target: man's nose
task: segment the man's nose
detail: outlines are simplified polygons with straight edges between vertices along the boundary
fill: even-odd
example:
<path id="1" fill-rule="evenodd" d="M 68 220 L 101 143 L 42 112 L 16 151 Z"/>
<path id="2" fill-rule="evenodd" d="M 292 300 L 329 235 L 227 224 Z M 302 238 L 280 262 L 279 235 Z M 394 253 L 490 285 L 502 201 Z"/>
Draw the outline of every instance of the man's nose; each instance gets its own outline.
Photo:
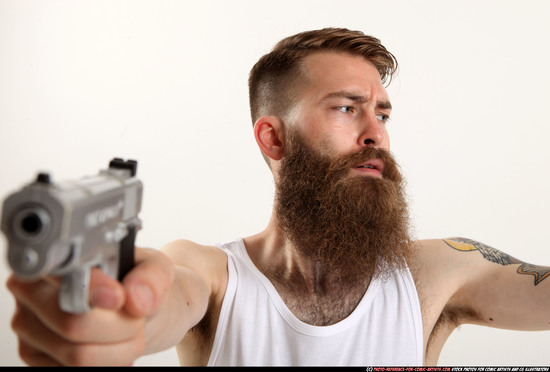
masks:
<path id="1" fill-rule="evenodd" d="M 381 124 L 375 114 L 366 114 L 361 123 L 360 134 L 358 138 L 358 144 L 363 147 L 367 146 L 378 147 L 382 146 L 384 142 L 385 138 L 385 133 L 382 128 Z"/>

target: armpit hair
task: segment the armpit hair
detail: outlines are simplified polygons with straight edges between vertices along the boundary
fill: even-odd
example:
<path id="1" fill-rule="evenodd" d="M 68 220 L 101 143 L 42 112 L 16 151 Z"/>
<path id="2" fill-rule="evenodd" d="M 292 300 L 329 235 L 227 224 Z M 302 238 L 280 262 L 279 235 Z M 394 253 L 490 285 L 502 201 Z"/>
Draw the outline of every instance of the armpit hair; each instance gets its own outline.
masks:
<path id="1" fill-rule="evenodd" d="M 191 328 L 188 332 L 195 334 L 195 337 L 202 342 L 206 342 L 212 338 L 212 332 L 215 332 L 215 328 L 218 320 L 217 315 L 213 314 L 211 309 L 213 309 L 214 300 L 214 296 L 210 296 L 209 300 L 208 309 L 209 309 L 201 320 L 195 326 Z"/>
<path id="2" fill-rule="evenodd" d="M 435 324 L 431 333 L 427 344 L 429 349 L 431 343 L 441 332 L 445 332 L 444 338 L 446 339 L 452 332 L 454 330 L 463 324 L 470 323 L 479 323 L 482 319 L 478 313 L 469 307 L 458 307 L 460 306 L 446 305 Z"/>

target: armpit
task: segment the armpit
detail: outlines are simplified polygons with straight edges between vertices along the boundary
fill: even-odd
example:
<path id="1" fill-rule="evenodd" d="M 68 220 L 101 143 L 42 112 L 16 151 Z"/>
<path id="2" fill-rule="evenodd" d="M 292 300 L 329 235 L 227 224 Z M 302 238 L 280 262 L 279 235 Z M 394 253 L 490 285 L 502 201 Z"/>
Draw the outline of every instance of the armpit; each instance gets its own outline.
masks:
<path id="1" fill-rule="evenodd" d="M 453 331 L 461 325 L 467 323 L 474 323 L 479 324 L 481 321 L 481 317 L 476 312 L 469 308 L 447 305 L 442 311 L 429 336 L 426 346 L 426 362 L 429 364 L 436 364 L 444 344 Z"/>

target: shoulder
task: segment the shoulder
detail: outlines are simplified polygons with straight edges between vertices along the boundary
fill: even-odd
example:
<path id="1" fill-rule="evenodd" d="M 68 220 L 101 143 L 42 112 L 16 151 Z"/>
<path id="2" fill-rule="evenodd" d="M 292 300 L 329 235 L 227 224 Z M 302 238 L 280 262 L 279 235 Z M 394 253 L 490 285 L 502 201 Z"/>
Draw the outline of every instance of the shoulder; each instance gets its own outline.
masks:
<path id="1" fill-rule="evenodd" d="M 419 290 L 427 295 L 435 293 L 447 300 L 462 288 L 480 280 L 494 269 L 498 269 L 499 265 L 493 265 L 497 263 L 510 262 L 513 258 L 483 243 L 468 238 L 450 237 L 448 238 L 421 240 L 414 242 L 414 246 L 410 261 L 410 269 Z"/>
<path id="2" fill-rule="evenodd" d="M 227 255 L 221 248 L 210 245 L 202 245 L 189 240 L 180 239 L 171 242 L 165 245 L 162 250 L 178 267 L 191 270 L 200 276 L 210 288 L 211 293 L 223 292 L 227 281 Z"/>
<path id="3" fill-rule="evenodd" d="M 456 256 L 452 248 L 448 246 L 445 239 L 429 239 L 423 240 L 415 241 L 409 259 L 409 265 L 411 273 L 414 279 L 418 294 L 423 305 L 423 311 L 427 311 L 428 303 L 432 307 L 437 303 L 434 316 L 441 311 L 449 299 L 457 290 L 460 285 L 462 275 L 460 267 L 463 265 L 458 261 L 462 258 Z"/>
<path id="4" fill-rule="evenodd" d="M 494 275 L 499 266 L 485 259 L 486 255 L 500 256 L 503 261 L 507 256 L 503 253 L 482 243 L 466 238 L 449 237 L 449 238 L 421 240 L 414 243 L 413 253 L 410 260 L 410 268 L 421 303 L 423 314 L 429 319 L 429 323 L 433 326 L 443 314 L 460 314 L 452 326 L 456 326 L 464 322 L 477 323 L 476 309 L 468 299 L 473 293 L 478 292 L 486 282 L 485 277 Z"/>
<path id="5" fill-rule="evenodd" d="M 433 279 L 438 277 L 444 275 L 448 284 L 465 284 L 476 281 L 489 272 L 496 270 L 503 266 L 520 263 L 520 261 L 501 251 L 481 242 L 472 239 L 460 237 L 447 237 L 449 238 L 422 240 L 416 241 L 414 245 L 413 253 L 411 257 L 411 270 L 420 278 L 428 278 Z"/>
<path id="6" fill-rule="evenodd" d="M 450 237 L 446 238 L 422 240 L 414 242 L 414 247 L 411 261 L 418 274 L 433 275 L 443 271 L 447 273 L 451 270 L 456 271 L 477 261 L 484 256 L 489 255 L 496 257 L 500 255 L 501 259 L 505 260 L 505 254 L 487 245 L 468 238 L 456 237 Z M 479 254 L 470 254 L 475 252 Z"/>
<path id="7" fill-rule="evenodd" d="M 226 255 L 221 248 L 211 245 L 203 245 L 189 240 L 179 239 L 171 242 L 162 247 L 162 251 L 178 263 L 185 266 L 194 266 L 208 263 L 213 264 L 220 263 L 217 261 L 226 261 Z M 193 261 L 189 261 L 189 259 L 193 259 Z"/>

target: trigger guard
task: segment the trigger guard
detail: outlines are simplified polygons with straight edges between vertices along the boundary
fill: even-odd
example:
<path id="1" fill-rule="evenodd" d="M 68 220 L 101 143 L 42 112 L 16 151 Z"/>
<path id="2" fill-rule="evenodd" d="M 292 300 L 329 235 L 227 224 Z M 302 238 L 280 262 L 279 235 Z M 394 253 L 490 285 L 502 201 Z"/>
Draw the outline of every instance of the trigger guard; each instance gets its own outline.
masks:
<path id="1" fill-rule="evenodd" d="M 63 276 L 60 289 L 59 301 L 59 305 L 62 310 L 66 312 L 78 314 L 85 313 L 91 309 L 89 305 L 88 297 L 90 276 L 90 267 L 84 267 Z"/>

